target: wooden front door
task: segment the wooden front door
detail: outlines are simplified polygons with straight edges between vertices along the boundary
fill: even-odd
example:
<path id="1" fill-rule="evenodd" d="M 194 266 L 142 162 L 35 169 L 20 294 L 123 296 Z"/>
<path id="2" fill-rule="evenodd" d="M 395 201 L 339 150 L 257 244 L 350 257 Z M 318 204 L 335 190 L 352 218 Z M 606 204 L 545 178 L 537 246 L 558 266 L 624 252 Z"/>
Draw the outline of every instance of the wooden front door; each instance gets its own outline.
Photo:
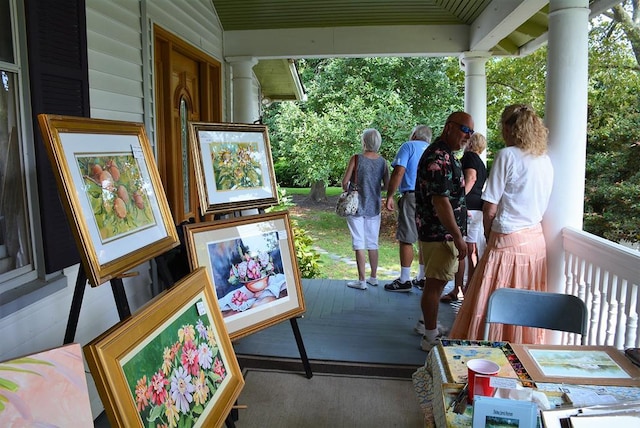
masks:
<path id="1" fill-rule="evenodd" d="M 202 220 L 193 163 L 190 149 L 188 121 L 209 122 L 221 122 L 221 78 L 220 63 L 177 38 L 173 35 L 156 26 L 154 30 L 155 46 L 155 75 L 157 114 L 158 167 L 174 220 L 176 224 L 193 219 L 197 222 Z"/>

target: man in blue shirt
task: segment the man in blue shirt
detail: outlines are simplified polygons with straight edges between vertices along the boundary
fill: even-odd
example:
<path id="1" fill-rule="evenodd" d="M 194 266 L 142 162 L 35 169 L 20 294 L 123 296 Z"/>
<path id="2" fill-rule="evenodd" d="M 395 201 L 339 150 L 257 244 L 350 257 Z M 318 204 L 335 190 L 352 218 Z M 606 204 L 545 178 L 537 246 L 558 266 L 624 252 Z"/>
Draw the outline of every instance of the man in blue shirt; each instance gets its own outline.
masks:
<path id="1" fill-rule="evenodd" d="M 413 129 L 409 140 L 402 145 L 392 163 L 393 170 L 390 180 L 387 195 L 386 208 L 390 211 L 394 210 L 394 195 L 397 189 L 401 195 L 398 201 L 398 223 L 396 237 L 399 242 L 399 252 L 401 269 L 400 277 L 385 286 L 385 290 L 397 292 L 411 292 L 412 284 L 410 277 L 414 253 L 413 245 L 418 241 L 418 234 L 415 219 L 415 210 L 416 206 L 415 191 L 416 178 L 419 160 L 431 141 L 432 131 L 427 125 L 418 125 Z M 419 252 L 419 271 L 414 284 L 421 290 L 424 283 L 424 266 Z"/>

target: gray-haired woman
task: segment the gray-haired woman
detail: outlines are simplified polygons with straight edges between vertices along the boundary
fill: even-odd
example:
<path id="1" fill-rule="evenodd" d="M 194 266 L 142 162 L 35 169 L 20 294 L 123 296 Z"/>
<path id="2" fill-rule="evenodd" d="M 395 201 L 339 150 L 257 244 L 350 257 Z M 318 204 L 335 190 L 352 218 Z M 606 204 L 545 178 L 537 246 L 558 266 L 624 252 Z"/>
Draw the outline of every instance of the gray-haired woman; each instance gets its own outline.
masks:
<path id="1" fill-rule="evenodd" d="M 355 252 L 359 280 L 346 283 L 349 287 L 363 290 L 367 290 L 367 283 L 371 285 L 378 285 L 377 277 L 378 259 L 378 242 L 381 219 L 381 191 L 387 189 L 389 178 L 389 171 L 387 161 L 377 153 L 382 141 L 380 133 L 375 129 L 369 128 L 364 130 L 361 137 L 362 147 L 362 153 L 353 155 L 349 161 L 342 180 L 342 189 L 349 192 L 356 184 L 360 199 L 360 204 L 357 213 L 347 217 L 347 222 L 352 238 L 352 246 Z M 368 254 L 371 272 L 369 278 L 365 281 L 365 273 L 366 257 L 365 250 Z"/>

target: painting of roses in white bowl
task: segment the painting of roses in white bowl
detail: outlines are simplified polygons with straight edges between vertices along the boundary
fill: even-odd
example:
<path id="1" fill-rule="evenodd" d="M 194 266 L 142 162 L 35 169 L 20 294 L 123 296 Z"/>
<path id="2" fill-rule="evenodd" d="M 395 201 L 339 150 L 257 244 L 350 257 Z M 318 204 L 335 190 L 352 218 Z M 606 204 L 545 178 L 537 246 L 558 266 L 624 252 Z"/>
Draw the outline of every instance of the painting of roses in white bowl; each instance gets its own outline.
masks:
<path id="1" fill-rule="evenodd" d="M 289 215 L 287 211 L 205 223 L 192 224 L 185 226 L 185 236 L 189 259 L 193 269 L 202 265 L 207 268 L 213 280 L 220 309 L 223 315 L 231 339 L 239 338 L 281 321 L 292 318 L 304 312 L 304 302 L 289 220 Z"/>

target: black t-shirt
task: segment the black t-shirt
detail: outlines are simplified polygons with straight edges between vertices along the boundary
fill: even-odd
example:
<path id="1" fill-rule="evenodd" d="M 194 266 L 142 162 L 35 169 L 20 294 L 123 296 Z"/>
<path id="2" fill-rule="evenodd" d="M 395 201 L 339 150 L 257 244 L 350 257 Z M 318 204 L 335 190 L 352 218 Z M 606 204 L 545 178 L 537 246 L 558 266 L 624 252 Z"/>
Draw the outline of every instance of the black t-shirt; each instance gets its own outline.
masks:
<path id="1" fill-rule="evenodd" d="M 466 202 L 467 210 L 482 210 L 483 202 L 481 198 L 482 192 L 487 176 L 486 167 L 478 154 L 470 151 L 466 151 L 461 160 L 462 167 L 463 171 L 467 169 L 472 169 L 476 170 L 477 179 L 469 193 L 466 196 Z"/>

